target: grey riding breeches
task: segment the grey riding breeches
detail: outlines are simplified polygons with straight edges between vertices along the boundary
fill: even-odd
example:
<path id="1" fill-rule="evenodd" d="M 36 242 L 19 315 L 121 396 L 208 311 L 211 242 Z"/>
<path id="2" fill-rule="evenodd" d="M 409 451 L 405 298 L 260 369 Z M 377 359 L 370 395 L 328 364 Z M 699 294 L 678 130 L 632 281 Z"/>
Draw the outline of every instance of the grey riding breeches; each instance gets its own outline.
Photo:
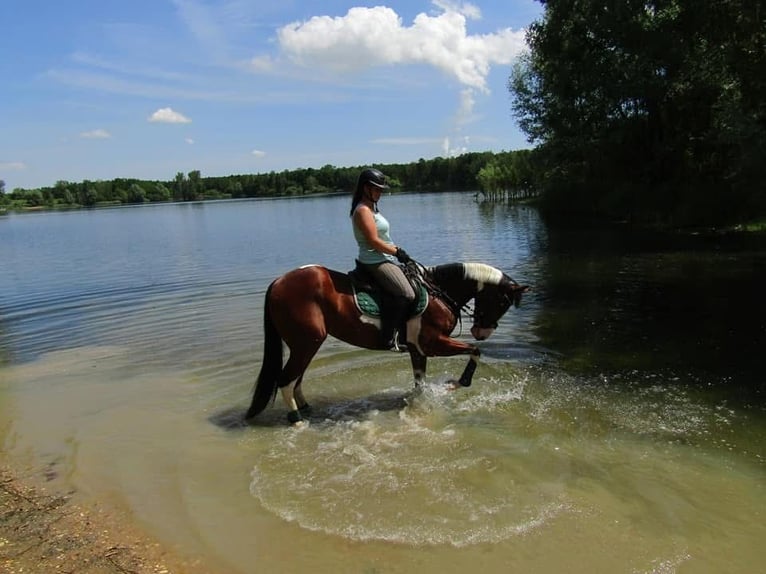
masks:
<path id="1" fill-rule="evenodd" d="M 402 297 L 411 303 L 415 298 L 415 294 L 411 284 L 400 267 L 394 263 L 390 262 L 385 262 L 375 265 L 366 264 L 365 267 L 372 274 L 379 285 L 387 292 L 393 295 Z"/>

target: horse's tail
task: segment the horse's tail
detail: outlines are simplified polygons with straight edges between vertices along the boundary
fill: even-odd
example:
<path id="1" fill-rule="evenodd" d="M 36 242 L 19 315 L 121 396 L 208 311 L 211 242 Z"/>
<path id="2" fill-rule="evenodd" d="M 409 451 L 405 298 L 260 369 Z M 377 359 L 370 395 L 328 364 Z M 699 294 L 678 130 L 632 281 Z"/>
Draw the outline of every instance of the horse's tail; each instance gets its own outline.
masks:
<path id="1" fill-rule="evenodd" d="M 281 337 L 272 319 L 269 309 L 269 301 L 273 283 L 267 289 L 264 308 L 264 334 L 265 338 L 262 365 L 256 384 L 251 404 L 246 414 L 246 418 L 254 417 L 261 412 L 275 399 L 278 388 L 277 382 L 283 367 L 283 346 Z"/>

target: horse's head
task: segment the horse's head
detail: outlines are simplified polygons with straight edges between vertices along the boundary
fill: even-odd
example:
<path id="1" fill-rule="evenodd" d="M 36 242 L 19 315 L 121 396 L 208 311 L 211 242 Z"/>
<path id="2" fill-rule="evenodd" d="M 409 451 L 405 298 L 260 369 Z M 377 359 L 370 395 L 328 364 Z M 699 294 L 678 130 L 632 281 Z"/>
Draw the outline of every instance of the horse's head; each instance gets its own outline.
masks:
<path id="1" fill-rule="evenodd" d="M 454 263 L 429 268 L 431 275 L 439 285 L 451 297 L 453 310 L 457 311 L 471 299 L 474 299 L 473 324 L 470 331 L 476 340 L 486 340 L 497 327 L 499 320 L 511 306 L 518 306 L 524 293 L 529 290 L 529 287 L 520 285 L 498 269 L 482 263 Z"/>
<path id="2" fill-rule="evenodd" d="M 529 291 L 529 287 L 520 285 L 503 273 L 499 282 L 495 284 L 490 283 L 484 284 L 479 283 L 479 289 L 474 298 L 474 307 L 473 324 L 470 331 L 475 339 L 481 341 L 487 339 L 497 327 L 499 320 L 508 310 L 512 306 L 518 307 L 524 292 Z"/>

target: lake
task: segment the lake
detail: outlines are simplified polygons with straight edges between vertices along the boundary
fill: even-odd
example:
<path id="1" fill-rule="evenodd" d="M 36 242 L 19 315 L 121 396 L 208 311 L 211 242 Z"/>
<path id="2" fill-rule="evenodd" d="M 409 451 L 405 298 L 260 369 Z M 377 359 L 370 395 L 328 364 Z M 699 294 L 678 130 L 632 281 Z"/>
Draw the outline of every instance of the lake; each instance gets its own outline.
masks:
<path id="1" fill-rule="evenodd" d="M 549 572 L 592 573 L 754 572 L 766 561 L 766 384 L 764 380 L 766 313 L 762 287 L 766 274 L 766 240 L 757 236 L 647 234 L 628 229 L 552 229 L 532 207 L 476 202 L 471 193 L 387 194 L 379 205 L 392 224 L 392 238 L 424 265 L 479 260 L 534 288 L 481 346 L 483 355 L 472 387 L 448 393 L 442 383 L 461 372 L 467 358 L 431 359 L 424 393 L 412 396 L 412 375 L 407 355 L 365 351 L 328 339 L 305 376 L 304 390 L 315 411 L 305 429 L 288 428 L 281 397 L 250 426 L 239 425 L 261 363 L 263 298 L 269 283 L 285 271 L 310 262 L 348 271 L 356 253 L 345 196 L 193 203 L 1 216 L 0 221 L 0 434 L 3 460 L 49 477 L 53 485 L 125 510 L 137 525 L 182 554 L 221 574 L 307 571 L 349 573 Z M 468 318 L 453 336 L 470 339 Z"/>

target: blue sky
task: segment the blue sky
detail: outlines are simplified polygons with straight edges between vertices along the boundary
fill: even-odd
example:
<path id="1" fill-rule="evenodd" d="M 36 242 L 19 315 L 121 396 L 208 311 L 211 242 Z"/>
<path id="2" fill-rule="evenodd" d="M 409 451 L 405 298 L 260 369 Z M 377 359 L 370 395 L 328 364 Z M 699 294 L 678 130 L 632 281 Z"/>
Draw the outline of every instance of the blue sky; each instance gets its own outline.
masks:
<path id="1" fill-rule="evenodd" d="M 543 12 L 537 0 L 480 0 L 476 2 L 392 0 L 375 2 L 323 0 L 282 1 L 238 0 L 4 0 L 0 5 L 0 77 L 0 176 L 8 190 L 52 185 L 59 180 L 76 181 L 130 177 L 171 181 L 177 172 L 201 171 L 203 176 L 256 173 L 325 165 L 350 166 L 377 163 L 402 163 L 472 151 L 521 149 L 529 146 L 510 113 L 510 97 L 506 85 L 514 58 L 524 49 L 524 29 Z"/>

